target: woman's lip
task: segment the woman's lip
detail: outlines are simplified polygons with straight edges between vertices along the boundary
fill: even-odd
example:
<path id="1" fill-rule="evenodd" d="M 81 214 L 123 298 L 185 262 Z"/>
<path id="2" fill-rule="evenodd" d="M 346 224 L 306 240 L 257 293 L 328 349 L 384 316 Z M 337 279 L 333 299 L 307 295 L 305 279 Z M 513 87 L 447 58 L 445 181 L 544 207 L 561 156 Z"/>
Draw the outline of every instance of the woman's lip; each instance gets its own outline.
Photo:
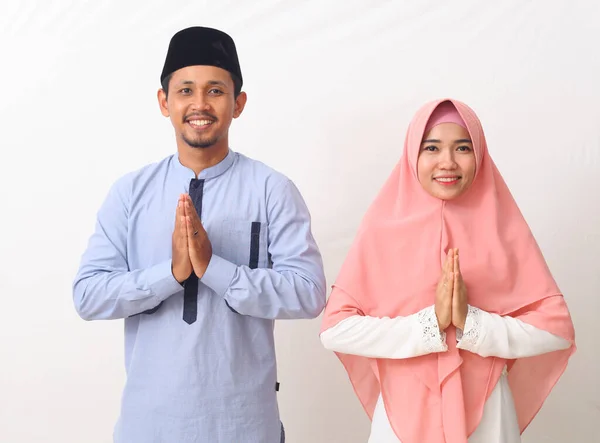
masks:
<path id="1" fill-rule="evenodd" d="M 445 186 L 450 186 L 455 184 L 458 183 L 461 178 L 462 177 L 457 176 L 454 176 L 450 177 L 437 177 L 433 179 L 439 184 Z M 446 179 L 450 179 L 452 180 L 442 181 L 438 179 L 442 179 L 442 178 Z"/>

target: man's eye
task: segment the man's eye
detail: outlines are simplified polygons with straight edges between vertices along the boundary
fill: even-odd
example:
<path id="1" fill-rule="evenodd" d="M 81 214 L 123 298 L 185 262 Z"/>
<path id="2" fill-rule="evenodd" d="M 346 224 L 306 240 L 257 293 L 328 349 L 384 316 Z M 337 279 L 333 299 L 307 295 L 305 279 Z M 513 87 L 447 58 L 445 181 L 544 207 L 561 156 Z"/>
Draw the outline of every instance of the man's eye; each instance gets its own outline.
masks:
<path id="1" fill-rule="evenodd" d="M 209 89 L 209 94 L 218 95 L 223 94 L 223 92 L 221 90 L 214 88 L 210 90 Z"/>
<path id="2" fill-rule="evenodd" d="M 191 93 L 191 89 L 189 88 L 184 88 L 180 90 L 181 93 L 186 94 Z"/>

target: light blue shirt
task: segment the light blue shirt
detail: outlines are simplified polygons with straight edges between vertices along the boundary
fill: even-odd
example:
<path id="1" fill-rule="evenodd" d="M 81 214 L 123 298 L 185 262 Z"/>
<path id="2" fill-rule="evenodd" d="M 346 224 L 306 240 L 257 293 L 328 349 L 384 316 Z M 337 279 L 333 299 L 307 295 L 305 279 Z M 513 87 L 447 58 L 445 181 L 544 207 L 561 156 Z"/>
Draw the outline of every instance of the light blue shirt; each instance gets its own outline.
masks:
<path id="1" fill-rule="evenodd" d="M 80 316 L 86 320 L 125 319 L 125 359 L 127 379 L 122 397 L 121 412 L 113 434 L 115 443 L 280 443 L 282 431 L 276 397 L 277 374 L 273 332 L 275 319 L 315 318 L 325 306 L 326 286 L 321 257 L 311 231 L 310 215 L 298 190 L 288 178 L 259 162 L 230 150 L 226 158 L 218 164 L 201 172 L 197 179 L 204 180 L 201 218 L 213 247 L 213 255 L 205 274 L 198 284 L 197 320 L 190 325 L 183 320 L 183 287 L 174 278 L 171 271 L 172 237 L 179 194 L 187 192 L 195 173 L 181 164 L 177 154 L 124 176 L 113 185 L 98 213 L 95 231 L 90 239 L 73 286 L 74 304 Z"/>

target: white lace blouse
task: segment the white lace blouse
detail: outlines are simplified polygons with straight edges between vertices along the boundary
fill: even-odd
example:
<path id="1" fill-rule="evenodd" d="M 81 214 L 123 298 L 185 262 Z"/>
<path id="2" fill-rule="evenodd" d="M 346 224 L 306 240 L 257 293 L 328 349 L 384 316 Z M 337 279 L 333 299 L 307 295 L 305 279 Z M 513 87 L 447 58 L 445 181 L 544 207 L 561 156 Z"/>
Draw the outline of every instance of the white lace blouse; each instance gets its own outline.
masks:
<path id="1" fill-rule="evenodd" d="M 445 333 L 440 333 L 433 305 L 407 317 L 383 318 L 356 315 L 345 319 L 321 334 L 322 343 L 328 350 L 374 358 L 404 359 L 447 350 Z M 494 314 L 469 306 L 464 331 L 457 331 L 458 348 L 486 357 L 493 356 L 509 359 L 522 358 L 568 348 L 571 344 L 564 339 L 513 318 Z M 476 430 L 468 439 L 469 443 L 520 443 L 521 441 L 513 399 L 508 383 L 506 369 L 485 405 L 482 419 Z M 391 428 L 381 396 L 374 412 L 368 443 L 401 443 Z"/>

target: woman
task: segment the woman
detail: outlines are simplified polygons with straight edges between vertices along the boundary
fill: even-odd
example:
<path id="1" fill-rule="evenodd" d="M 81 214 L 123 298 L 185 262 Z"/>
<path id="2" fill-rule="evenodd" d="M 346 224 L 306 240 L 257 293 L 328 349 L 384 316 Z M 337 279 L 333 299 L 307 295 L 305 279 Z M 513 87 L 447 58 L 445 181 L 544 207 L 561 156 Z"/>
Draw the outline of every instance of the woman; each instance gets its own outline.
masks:
<path id="1" fill-rule="evenodd" d="M 372 421 L 369 443 L 516 443 L 564 371 L 575 348 L 573 327 L 567 306 L 526 223 L 487 150 L 485 136 L 477 116 L 467 105 L 455 100 L 438 100 L 422 107 L 411 122 L 400 161 L 368 211 L 333 288 L 324 315 L 321 340 L 326 348 L 335 351 L 348 373 L 357 395 Z"/>

